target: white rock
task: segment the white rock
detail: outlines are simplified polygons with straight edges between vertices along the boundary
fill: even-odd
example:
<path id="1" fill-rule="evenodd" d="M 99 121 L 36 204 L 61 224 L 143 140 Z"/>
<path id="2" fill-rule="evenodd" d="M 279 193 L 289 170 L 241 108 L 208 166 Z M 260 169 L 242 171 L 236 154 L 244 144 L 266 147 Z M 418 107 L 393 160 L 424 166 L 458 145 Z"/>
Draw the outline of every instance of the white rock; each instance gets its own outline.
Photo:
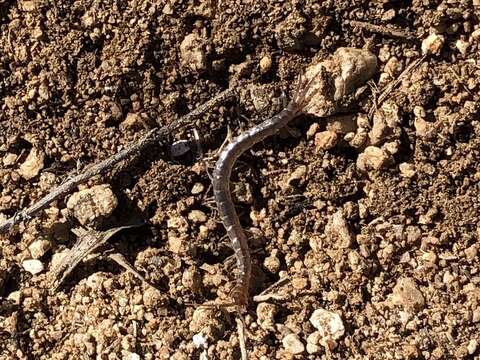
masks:
<path id="1" fill-rule="evenodd" d="M 34 241 L 28 248 L 31 255 L 33 259 L 38 259 L 40 258 L 50 249 L 51 245 L 50 241 L 45 239 L 39 239 L 41 240 Z"/>
<path id="2" fill-rule="evenodd" d="M 194 223 L 204 223 L 207 221 L 207 217 L 205 213 L 203 211 L 199 210 L 192 210 L 188 215 L 188 219 Z"/>
<path id="3" fill-rule="evenodd" d="M 480 28 L 475 30 L 471 33 L 471 37 L 472 39 L 477 41 L 480 40 Z"/>
<path id="4" fill-rule="evenodd" d="M 205 349 L 208 348 L 208 344 L 207 340 L 201 332 L 196 334 L 192 337 L 192 340 L 196 348 L 201 348 Z"/>
<path id="5" fill-rule="evenodd" d="M 422 41 L 422 52 L 425 54 L 438 54 L 441 50 L 443 46 L 445 41 L 444 36 L 437 34 L 430 34 L 429 36 Z"/>
<path id="6" fill-rule="evenodd" d="M 323 61 L 312 65 L 306 70 L 305 77 L 310 78 L 316 76 L 320 80 L 311 85 L 313 91 L 320 86 L 320 91 L 313 97 L 304 109 L 304 112 L 321 117 L 331 114 L 336 110 L 338 100 L 342 98 L 346 95 L 353 92 L 361 85 L 373 76 L 377 67 L 377 57 L 366 49 L 346 48 L 338 48 L 332 56 Z M 325 85 L 322 80 L 322 77 L 317 75 L 320 71 L 325 71 L 334 79 L 333 90 L 327 92 L 322 89 Z"/>
<path id="7" fill-rule="evenodd" d="M 400 174 L 402 177 L 411 178 L 415 176 L 416 172 L 415 166 L 414 164 L 406 163 L 401 163 L 399 166 Z"/>
<path id="8" fill-rule="evenodd" d="M 285 350 L 291 354 L 295 355 L 303 353 L 305 351 L 305 347 L 298 336 L 298 335 L 292 333 L 287 335 L 282 339 L 282 343 Z"/>
<path id="9" fill-rule="evenodd" d="M 368 146 L 364 151 L 364 152 L 359 155 L 357 159 L 357 166 L 360 171 L 379 170 L 387 166 L 391 161 L 390 153 L 389 155 L 385 150 L 374 146 Z"/>
<path id="10" fill-rule="evenodd" d="M 468 41 L 462 40 L 460 39 L 456 41 L 455 45 L 458 50 L 462 55 L 466 55 L 468 51 L 469 45 L 470 45 Z"/>
<path id="11" fill-rule="evenodd" d="M 18 290 L 10 293 L 7 297 L 8 300 L 13 302 L 18 305 L 19 305 L 22 297 L 22 294 L 20 290 Z"/>
<path id="12" fill-rule="evenodd" d="M 468 353 L 471 355 L 475 353 L 477 349 L 478 345 L 478 341 L 475 339 L 471 339 L 467 346 Z"/>
<path id="13" fill-rule="evenodd" d="M 27 259 L 22 262 L 22 266 L 24 270 L 34 275 L 41 273 L 44 269 L 44 265 L 43 264 L 40 260 L 34 259 Z"/>
<path id="14" fill-rule="evenodd" d="M 191 194 L 195 195 L 199 194 L 203 192 L 205 187 L 204 186 L 202 183 L 195 183 L 192 188 L 191 193 Z"/>
<path id="15" fill-rule="evenodd" d="M 184 38 L 180 45 L 180 52 L 182 60 L 182 65 L 190 67 L 190 69 L 196 72 L 201 72 L 207 69 L 207 60 L 206 55 L 204 49 L 204 45 L 205 41 L 199 35 L 195 33 L 191 33 Z"/>
<path id="16" fill-rule="evenodd" d="M 345 328 L 343 322 L 341 318 L 337 313 L 333 312 L 323 309 L 316 309 L 310 317 L 310 321 L 314 327 L 318 330 L 323 338 L 329 338 L 335 340 L 339 339 L 343 336 L 345 332 Z"/>
<path id="17" fill-rule="evenodd" d="M 104 184 L 105 185 L 98 185 L 88 189 L 82 190 L 72 195 L 67 202 L 67 208 L 72 211 L 73 214 L 82 225 L 94 224 L 110 215 L 114 210 L 118 204 L 117 198 L 108 185 Z"/>
<path id="18" fill-rule="evenodd" d="M 3 158 L 3 165 L 7 167 L 13 165 L 14 165 L 17 159 L 17 155 L 12 153 L 7 153 Z"/>
<path id="19" fill-rule="evenodd" d="M 307 343 L 306 347 L 307 353 L 312 354 L 316 354 L 320 352 L 322 348 L 320 345 L 321 339 L 322 337 L 319 331 L 316 331 L 312 333 L 307 337 Z"/>
<path id="20" fill-rule="evenodd" d="M 141 358 L 139 354 L 130 352 L 127 357 L 128 360 L 141 360 Z"/>
<path id="21" fill-rule="evenodd" d="M 24 179 L 29 180 L 33 178 L 39 174 L 40 170 L 44 167 L 44 163 L 45 155 L 41 150 L 36 148 L 32 148 L 30 152 L 25 161 L 21 164 L 18 172 Z"/>

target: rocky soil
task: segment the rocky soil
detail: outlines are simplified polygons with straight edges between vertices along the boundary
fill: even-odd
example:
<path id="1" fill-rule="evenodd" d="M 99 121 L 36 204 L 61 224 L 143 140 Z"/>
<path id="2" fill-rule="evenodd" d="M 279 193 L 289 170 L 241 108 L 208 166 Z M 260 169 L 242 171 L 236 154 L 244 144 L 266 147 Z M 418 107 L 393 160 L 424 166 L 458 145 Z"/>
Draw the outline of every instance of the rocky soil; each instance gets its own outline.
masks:
<path id="1" fill-rule="evenodd" d="M 351 96 L 340 114 L 324 119 L 313 115 L 300 116 L 284 132 L 253 147 L 238 162 L 231 180 L 234 197 L 243 226 L 248 232 L 254 267 L 250 302 L 244 321 L 250 359 L 474 359 L 480 357 L 480 94 L 480 0 L 394 0 L 266 1 L 164 0 L 88 1 L 2 0 L 0 8 L 0 221 L 14 215 L 84 168 L 119 151 L 150 129 L 170 123 L 231 86 L 238 95 L 195 120 L 186 130 L 171 135 L 166 143 L 154 145 L 106 176 L 94 178 L 29 221 L 0 236 L 0 359 L 240 359 L 236 314 L 231 308 L 201 307 L 206 303 L 229 301 L 235 264 L 225 231 L 218 218 L 209 179 L 218 150 L 230 132 L 234 136 L 278 112 L 291 94 L 296 76 L 312 62 L 325 59 L 341 47 L 367 48 L 379 59 L 374 77 Z M 106 245 L 85 256 L 57 287 L 52 286 L 58 267 L 86 228 L 92 230 Z M 114 260 L 114 253 L 123 255 L 126 267 Z M 116 229 L 132 223 L 141 227 Z"/>

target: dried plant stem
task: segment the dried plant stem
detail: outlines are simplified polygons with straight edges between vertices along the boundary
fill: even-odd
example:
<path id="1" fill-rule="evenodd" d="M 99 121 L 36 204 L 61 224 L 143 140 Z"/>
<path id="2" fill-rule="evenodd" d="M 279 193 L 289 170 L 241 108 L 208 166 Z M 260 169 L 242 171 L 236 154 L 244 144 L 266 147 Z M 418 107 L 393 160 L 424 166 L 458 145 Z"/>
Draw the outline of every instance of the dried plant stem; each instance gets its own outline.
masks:
<path id="1" fill-rule="evenodd" d="M 389 28 L 385 26 L 377 25 L 359 21 L 350 20 L 346 22 L 354 27 L 365 29 L 371 32 L 379 33 L 385 35 L 394 37 L 410 39 L 414 39 L 416 37 L 411 32 L 403 30 L 393 29 Z"/>
<path id="2" fill-rule="evenodd" d="M 388 97 L 397 86 L 415 69 L 425 60 L 426 56 L 427 55 L 423 55 L 423 56 L 417 59 L 407 66 L 406 68 L 398 77 L 383 88 L 381 93 L 377 100 L 371 107 L 368 114 L 370 118 L 371 118 L 376 110 Z"/>
<path id="3" fill-rule="evenodd" d="M 139 140 L 132 143 L 124 149 L 104 160 L 96 164 L 90 166 L 79 174 L 66 181 L 28 208 L 18 212 L 12 217 L 0 224 L 0 234 L 8 231 L 15 225 L 34 216 L 54 201 L 64 197 L 73 190 L 80 184 L 97 175 L 102 174 L 112 169 L 116 164 L 141 151 L 148 146 L 164 139 L 170 134 L 190 124 L 193 119 L 201 115 L 234 95 L 234 89 L 227 89 L 191 112 L 177 120 L 160 128 L 151 130 Z"/>

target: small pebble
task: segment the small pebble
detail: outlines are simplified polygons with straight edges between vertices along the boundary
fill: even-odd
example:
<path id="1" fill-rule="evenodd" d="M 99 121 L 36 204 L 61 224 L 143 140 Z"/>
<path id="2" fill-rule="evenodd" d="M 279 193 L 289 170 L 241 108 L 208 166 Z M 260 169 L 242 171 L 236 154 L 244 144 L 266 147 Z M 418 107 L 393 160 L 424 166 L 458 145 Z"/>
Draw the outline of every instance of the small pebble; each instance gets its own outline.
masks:
<path id="1" fill-rule="evenodd" d="M 381 144 L 390 139 L 399 137 L 401 131 L 399 125 L 401 121 L 399 107 L 393 103 L 387 102 L 382 105 L 382 107 L 375 112 L 373 116 L 373 125 L 371 131 L 369 132 L 369 136 L 371 144 L 376 146 Z"/>
<path id="2" fill-rule="evenodd" d="M 466 258 L 468 261 L 472 261 L 475 260 L 478 254 L 478 245 L 476 244 L 474 244 L 466 249 L 465 250 L 465 254 Z"/>
<path id="3" fill-rule="evenodd" d="M 397 283 L 393 289 L 393 294 L 392 292 L 391 299 L 393 304 L 402 306 L 406 310 L 414 310 L 418 311 L 422 310 L 425 306 L 425 301 L 424 297 L 422 293 L 418 288 L 414 280 L 410 278 L 402 278 L 397 281 Z"/>
<path id="4" fill-rule="evenodd" d="M 467 54 L 469 46 L 470 46 L 469 42 L 464 40 L 458 39 L 455 44 L 456 46 L 456 47 L 461 54 L 465 56 Z"/>
<path id="5" fill-rule="evenodd" d="M 327 338 L 335 340 L 339 339 L 343 336 L 345 332 L 345 328 L 343 322 L 341 318 L 337 313 L 333 312 L 323 309 L 316 309 L 312 314 L 310 318 L 311 324 L 319 331 L 322 338 Z"/>
<path id="6" fill-rule="evenodd" d="M 6 167 L 14 165 L 17 159 L 17 155 L 12 153 L 7 153 L 3 158 L 3 165 Z"/>
<path id="7" fill-rule="evenodd" d="M 272 59 L 270 55 L 266 55 L 261 58 L 259 63 L 260 71 L 263 74 L 267 73 L 271 68 L 272 66 Z"/>
<path id="8" fill-rule="evenodd" d="M 29 260 L 24 260 L 22 263 L 22 268 L 23 266 L 24 270 L 34 275 L 41 273 L 44 269 L 44 265 L 43 264 L 40 260 L 34 259 L 27 259 Z"/>
<path id="9" fill-rule="evenodd" d="M 19 305 L 22 298 L 22 292 L 19 290 L 15 290 L 17 291 L 12 291 L 9 295 L 8 293 L 7 299 L 18 305 Z"/>
<path id="10" fill-rule="evenodd" d="M 468 344 L 467 346 L 467 350 L 470 355 L 472 355 L 476 352 L 478 345 L 478 341 L 475 339 L 471 339 Z"/>
<path id="11" fill-rule="evenodd" d="M 260 327 L 265 330 L 270 331 L 275 331 L 275 320 L 274 318 L 278 311 L 278 307 L 277 305 L 265 302 L 262 302 L 257 305 L 256 313 L 257 315 L 257 322 Z"/>
<path id="12" fill-rule="evenodd" d="M 333 214 L 325 227 L 325 233 L 330 242 L 341 248 L 348 248 L 352 243 L 354 239 L 353 233 L 350 230 L 347 222 L 344 215 L 343 210 L 339 210 Z"/>
<path id="13" fill-rule="evenodd" d="M 380 148 L 373 146 L 368 146 L 364 151 L 364 152 L 359 155 L 357 159 L 357 166 L 360 171 L 376 170 L 377 171 L 387 166 L 391 162 L 391 158 L 389 154 L 384 150 Z"/>
<path id="14" fill-rule="evenodd" d="M 38 259 L 42 257 L 51 247 L 51 244 L 49 240 L 43 239 L 41 239 L 34 242 L 28 247 L 30 254 L 31 255 L 33 259 Z"/>
<path id="15" fill-rule="evenodd" d="M 405 163 L 401 163 L 399 166 L 400 175 L 403 177 L 410 178 L 414 177 L 416 173 L 416 170 L 414 165 L 413 164 Z"/>
<path id="16" fill-rule="evenodd" d="M 385 143 L 382 147 L 382 149 L 386 151 L 388 154 L 392 155 L 397 154 L 400 149 L 400 142 L 398 141 L 393 141 Z"/>
<path id="17" fill-rule="evenodd" d="M 278 251 L 279 250 L 273 250 L 270 256 L 266 257 L 264 261 L 264 267 L 273 274 L 275 274 L 279 271 L 281 264 L 280 260 L 277 255 Z"/>
<path id="18" fill-rule="evenodd" d="M 188 215 L 188 219 L 193 222 L 196 223 L 204 223 L 207 221 L 207 217 L 205 213 L 203 211 L 199 210 L 192 210 Z"/>
<path id="19" fill-rule="evenodd" d="M 191 33 L 184 38 L 180 45 L 180 53 L 183 65 L 189 67 L 192 71 L 197 72 L 204 72 L 207 68 L 207 56 L 204 49 L 204 45 L 205 41 L 199 35 L 195 33 Z"/>
<path id="20" fill-rule="evenodd" d="M 313 115 L 320 117 L 331 114 L 339 100 L 348 94 L 353 92 L 362 84 L 371 78 L 376 71 L 377 67 L 377 57 L 369 51 L 362 49 L 341 47 L 336 50 L 334 54 L 325 60 L 311 65 L 307 69 L 305 74 L 308 79 L 318 74 L 321 69 L 329 69 L 330 74 L 333 78 L 334 89 L 326 93 L 324 90 L 313 96 L 311 100 L 304 108 L 304 112 Z M 319 86 L 320 80 L 316 83 L 312 84 L 312 90 Z"/>
<path id="21" fill-rule="evenodd" d="M 351 115 L 337 115 L 329 118 L 326 126 L 326 130 L 332 131 L 340 135 L 346 134 L 350 132 L 355 132 L 357 128 L 357 124 L 355 116 Z"/>
<path id="22" fill-rule="evenodd" d="M 317 149 L 322 150 L 327 150 L 332 149 L 336 145 L 338 141 L 338 134 L 332 131 L 328 130 L 327 131 L 323 131 L 316 134 L 315 137 L 315 145 Z"/>
<path id="23" fill-rule="evenodd" d="M 216 309 L 207 309 L 200 307 L 194 310 L 189 326 L 190 331 L 197 333 L 202 333 L 206 340 L 206 341 L 210 341 L 216 338 L 220 332 L 224 329 L 224 325 L 222 321 L 224 318 L 220 316 L 219 317 Z"/>
<path id="24" fill-rule="evenodd" d="M 471 37 L 472 39 L 477 41 L 480 40 L 480 28 L 478 29 L 477 29 L 471 33 Z"/>
<path id="25" fill-rule="evenodd" d="M 146 128 L 148 128 L 147 122 L 142 117 L 140 113 L 128 113 L 124 121 L 120 124 L 120 128 L 123 129 L 136 129 L 140 130 Z"/>
<path id="26" fill-rule="evenodd" d="M 192 188 L 191 193 L 191 194 L 195 195 L 199 194 L 203 192 L 205 187 L 204 186 L 202 183 L 195 183 Z"/>
<path id="27" fill-rule="evenodd" d="M 322 336 L 319 331 L 316 331 L 312 333 L 307 337 L 307 343 L 306 347 L 307 353 L 312 354 L 316 354 L 320 352 L 322 348 L 323 347 L 319 346 L 322 338 Z"/>
<path id="28" fill-rule="evenodd" d="M 399 60 L 395 57 L 394 56 L 389 59 L 385 65 L 384 70 L 387 73 L 392 77 L 397 76 L 401 73 L 403 69 L 402 65 Z"/>
<path id="29" fill-rule="evenodd" d="M 436 132 L 435 124 L 426 121 L 421 118 L 415 118 L 414 122 L 414 126 L 416 131 L 416 135 L 421 138 L 427 139 L 433 137 Z"/>
<path id="30" fill-rule="evenodd" d="M 41 150 L 36 148 L 32 148 L 30 152 L 25 161 L 21 164 L 18 172 L 24 179 L 29 180 L 37 176 L 41 170 L 44 166 L 45 154 Z"/>
<path id="31" fill-rule="evenodd" d="M 309 139 L 313 138 L 318 131 L 320 126 L 318 123 L 313 123 L 309 128 L 306 133 L 307 138 Z"/>
<path id="32" fill-rule="evenodd" d="M 288 334 L 282 339 L 282 343 L 286 351 L 290 353 L 290 354 L 297 355 L 302 353 L 305 351 L 305 347 L 298 336 L 299 335 L 293 334 Z"/>
<path id="33" fill-rule="evenodd" d="M 141 359 L 140 355 L 136 353 L 130 352 L 127 357 L 128 360 L 141 360 Z"/>
<path id="34" fill-rule="evenodd" d="M 437 34 L 431 34 L 426 38 L 424 39 L 421 46 L 423 54 L 439 54 L 444 44 L 445 40 L 444 36 Z"/>
<path id="35" fill-rule="evenodd" d="M 184 255 L 188 254 L 190 248 L 186 238 L 178 236 L 172 232 L 169 232 L 167 236 L 168 244 L 168 248 L 172 253 L 180 255 Z"/>
<path id="36" fill-rule="evenodd" d="M 303 165 L 300 165 L 291 173 L 286 182 L 287 187 L 288 186 L 294 186 L 298 184 L 302 181 L 303 181 L 306 175 L 308 170 L 307 166 Z"/>
<path id="37" fill-rule="evenodd" d="M 478 307 L 477 308 L 473 310 L 472 317 L 472 322 L 475 323 L 479 323 L 480 321 L 480 306 Z"/>
<path id="38" fill-rule="evenodd" d="M 97 225 L 105 218 L 111 215 L 117 206 L 118 202 L 117 198 L 107 183 L 102 185 L 97 185 L 87 189 L 75 193 L 67 200 L 67 207 L 73 214 L 76 219 L 83 225 Z"/>
<path id="39" fill-rule="evenodd" d="M 208 344 L 207 340 L 201 332 L 196 334 L 192 337 L 193 344 L 194 344 L 196 348 L 204 348 L 204 349 L 208 348 Z"/>

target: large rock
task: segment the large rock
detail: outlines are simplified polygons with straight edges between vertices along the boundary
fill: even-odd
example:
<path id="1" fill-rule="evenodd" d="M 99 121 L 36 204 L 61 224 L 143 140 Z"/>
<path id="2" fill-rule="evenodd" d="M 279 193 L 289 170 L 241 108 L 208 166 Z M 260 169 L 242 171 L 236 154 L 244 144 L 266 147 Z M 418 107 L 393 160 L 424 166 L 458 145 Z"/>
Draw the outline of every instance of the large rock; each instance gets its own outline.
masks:
<path id="1" fill-rule="evenodd" d="M 109 216 L 110 216 L 118 204 L 117 198 L 108 185 L 104 184 L 105 185 L 98 185 L 88 189 L 82 190 L 72 195 L 67 202 L 67 208 L 72 211 L 75 218 L 83 225 L 97 225 Z"/>

